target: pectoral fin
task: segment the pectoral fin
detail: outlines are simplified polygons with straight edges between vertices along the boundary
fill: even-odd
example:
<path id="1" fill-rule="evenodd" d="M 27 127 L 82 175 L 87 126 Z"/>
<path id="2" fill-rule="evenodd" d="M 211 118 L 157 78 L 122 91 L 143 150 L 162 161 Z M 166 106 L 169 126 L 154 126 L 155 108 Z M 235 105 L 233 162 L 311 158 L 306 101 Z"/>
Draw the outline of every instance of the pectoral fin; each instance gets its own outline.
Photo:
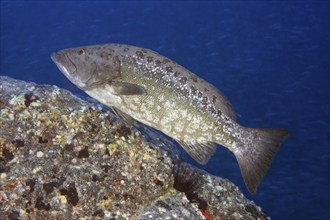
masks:
<path id="1" fill-rule="evenodd" d="M 112 93 L 115 95 L 146 95 L 147 93 L 144 87 L 136 84 L 124 82 L 118 82 L 115 81 L 111 82 L 111 88 L 113 89 Z"/>
<path id="2" fill-rule="evenodd" d="M 127 114 L 121 111 L 114 107 L 112 107 L 112 109 L 116 115 L 124 121 L 128 126 L 132 126 L 136 123 L 138 122 L 133 118 Z"/>

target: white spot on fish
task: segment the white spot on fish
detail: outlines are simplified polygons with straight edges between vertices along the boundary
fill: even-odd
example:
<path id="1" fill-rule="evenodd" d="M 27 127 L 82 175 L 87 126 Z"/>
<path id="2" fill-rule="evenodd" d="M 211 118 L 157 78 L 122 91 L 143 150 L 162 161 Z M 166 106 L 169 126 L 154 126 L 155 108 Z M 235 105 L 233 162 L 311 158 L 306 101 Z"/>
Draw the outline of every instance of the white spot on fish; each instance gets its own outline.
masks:
<path id="1" fill-rule="evenodd" d="M 146 101 L 146 102 L 151 108 L 154 104 L 154 100 L 153 97 L 149 96 Z"/>
<path id="2" fill-rule="evenodd" d="M 185 142 L 190 142 L 188 141 L 192 138 L 188 135 L 184 135 L 184 138 Z"/>
<path id="3" fill-rule="evenodd" d="M 139 109 L 138 108 L 135 104 L 131 103 L 130 106 L 131 109 L 135 111 Z"/>
<path id="4" fill-rule="evenodd" d="M 192 119 L 192 115 L 190 114 L 188 114 L 187 119 L 189 121 L 193 120 Z"/>
<path id="5" fill-rule="evenodd" d="M 187 110 L 185 109 L 181 110 L 180 111 L 181 117 L 186 118 L 187 116 Z"/>
<path id="6" fill-rule="evenodd" d="M 183 123 L 182 125 L 182 121 L 178 121 L 175 126 L 175 130 L 179 132 L 182 132 L 184 128 Z"/>
<path id="7" fill-rule="evenodd" d="M 196 127 L 191 126 L 191 124 L 185 129 L 187 133 L 192 133 L 196 132 Z"/>
<path id="8" fill-rule="evenodd" d="M 165 107 L 168 108 L 172 108 L 173 107 L 173 103 L 171 101 L 167 100 L 164 104 Z"/>
<path id="9" fill-rule="evenodd" d="M 199 143 L 206 142 L 206 141 L 205 137 L 201 136 L 197 138 L 197 140 Z"/>
<path id="10" fill-rule="evenodd" d="M 143 112 L 146 112 L 147 110 L 146 105 L 144 104 L 142 104 L 140 109 L 142 113 Z"/>
<path id="11" fill-rule="evenodd" d="M 166 133 L 167 133 L 171 132 L 172 128 L 171 124 L 167 123 L 169 124 L 167 124 L 163 127 L 165 132 Z"/>
<path id="12" fill-rule="evenodd" d="M 173 110 L 173 112 L 171 112 L 169 116 L 169 120 L 173 121 L 177 119 L 179 119 L 179 117 L 178 110 Z"/>
<path id="13" fill-rule="evenodd" d="M 204 124 L 200 127 L 203 132 L 206 132 L 208 130 L 208 126 L 207 126 Z"/>
<path id="14" fill-rule="evenodd" d="M 158 96 L 158 100 L 161 102 L 164 101 L 164 95 L 162 94 Z"/>
<path id="15" fill-rule="evenodd" d="M 140 102 L 140 99 L 136 97 L 134 99 L 133 97 L 133 102 L 138 103 Z"/>
<path id="16" fill-rule="evenodd" d="M 153 117 L 151 113 L 152 112 L 148 112 L 148 114 L 146 111 L 146 119 L 149 121 L 153 121 Z"/>

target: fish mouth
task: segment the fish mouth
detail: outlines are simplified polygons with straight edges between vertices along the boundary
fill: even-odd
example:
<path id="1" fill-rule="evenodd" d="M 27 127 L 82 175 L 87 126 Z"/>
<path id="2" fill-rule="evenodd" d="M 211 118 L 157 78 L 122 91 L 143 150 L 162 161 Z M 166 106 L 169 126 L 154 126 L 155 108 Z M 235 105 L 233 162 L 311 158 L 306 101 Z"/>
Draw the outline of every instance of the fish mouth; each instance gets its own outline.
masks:
<path id="1" fill-rule="evenodd" d="M 64 52 L 60 51 L 59 51 L 52 54 L 51 53 L 51 58 L 54 62 L 61 70 L 63 69 L 67 70 L 65 72 L 69 74 L 72 74 L 76 72 L 77 70 L 76 66 L 74 64 L 70 59 Z"/>
<path id="2" fill-rule="evenodd" d="M 79 76 L 77 67 L 66 52 L 67 51 L 59 51 L 51 54 L 51 58 L 56 65 L 63 74 L 74 84 L 81 89 L 84 89 L 86 86 L 87 85 L 83 82 L 82 81 L 80 76 Z"/>
<path id="3" fill-rule="evenodd" d="M 55 52 L 51 54 L 51 59 L 52 59 L 54 63 L 58 63 L 60 59 L 60 52 Z"/>
<path id="4" fill-rule="evenodd" d="M 51 58 L 53 61 L 64 75 L 72 81 L 72 78 L 75 73 L 77 70 L 76 66 L 75 65 L 71 60 L 64 52 L 60 51 L 56 52 L 51 54 Z"/>
<path id="5" fill-rule="evenodd" d="M 51 58 L 56 65 L 64 65 L 68 62 L 67 61 L 65 54 L 59 51 L 60 52 L 55 52 L 51 54 Z"/>

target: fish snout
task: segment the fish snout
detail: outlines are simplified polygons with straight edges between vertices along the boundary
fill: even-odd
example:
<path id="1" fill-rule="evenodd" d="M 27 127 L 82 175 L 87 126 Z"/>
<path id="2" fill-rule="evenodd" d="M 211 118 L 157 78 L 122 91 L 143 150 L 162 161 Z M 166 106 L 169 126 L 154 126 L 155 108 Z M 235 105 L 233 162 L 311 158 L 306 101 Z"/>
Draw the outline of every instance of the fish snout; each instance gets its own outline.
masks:
<path id="1" fill-rule="evenodd" d="M 62 64 L 62 65 L 66 63 L 67 63 L 65 56 L 63 53 L 64 52 L 59 51 L 57 52 L 55 52 L 51 54 L 51 58 L 56 65 Z"/>
<path id="2" fill-rule="evenodd" d="M 61 72 L 69 78 L 73 74 L 77 71 L 76 65 L 72 62 L 66 53 L 62 51 L 58 51 L 51 54 L 51 58 L 53 61 L 61 71 Z"/>
<path id="3" fill-rule="evenodd" d="M 55 52 L 51 54 L 51 59 L 54 60 L 52 61 L 56 63 L 59 59 L 59 54 L 58 53 L 60 52 Z"/>
<path id="4" fill-rule="evenodd" d="M 51 58 L 56 65 L 63 74 L 73 83 L 80 88 L 84 88 L 86 86 L 82 76 L 77 70 L 77 66 L 74 63 L 70 58 L 69 54 L 66 53 L 66 51 L 59 51 L 51 54 Z"/>

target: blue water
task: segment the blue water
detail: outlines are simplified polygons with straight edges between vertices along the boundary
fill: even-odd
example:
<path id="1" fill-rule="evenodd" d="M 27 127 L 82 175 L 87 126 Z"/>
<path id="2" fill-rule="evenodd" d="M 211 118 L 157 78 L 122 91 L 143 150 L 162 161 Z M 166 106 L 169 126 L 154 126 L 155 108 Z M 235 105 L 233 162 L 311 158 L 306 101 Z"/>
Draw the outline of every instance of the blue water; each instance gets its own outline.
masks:
<path id="1" fill-rule="evenodd" d="M 214 84 L 230 99 L 238 115 L 239 123 L 251 127 L 280 127 L 289 129 L 293 134 L 281 148 L 268 174 L 261 185 L 256 196 L 250 195 L 246 190 L 235 159 L 231 153 L 219 147 L 215 156 L 202 168 L 215 175 L 227 178 L 239 186 L 247 197 L 255 201 L 273 219 L 329 219 L 330 157 L 330 8 L 329 1 L 312 1 L 266 1 L 190 2 L 186 1 L 180 2 L 96 2 L 72 1 L 68 3 L 52 1 L 47 2 L 1 1 L 0 58 L 0 74 L 20 79 L 55 85 L 68 89 L 77 94 L 82 93 L 62 75 L 49 57 L 52 52 L 64 48 L 85 45 L 115 42 L 136 45 L 149 48 L 169 57 Z"/>

